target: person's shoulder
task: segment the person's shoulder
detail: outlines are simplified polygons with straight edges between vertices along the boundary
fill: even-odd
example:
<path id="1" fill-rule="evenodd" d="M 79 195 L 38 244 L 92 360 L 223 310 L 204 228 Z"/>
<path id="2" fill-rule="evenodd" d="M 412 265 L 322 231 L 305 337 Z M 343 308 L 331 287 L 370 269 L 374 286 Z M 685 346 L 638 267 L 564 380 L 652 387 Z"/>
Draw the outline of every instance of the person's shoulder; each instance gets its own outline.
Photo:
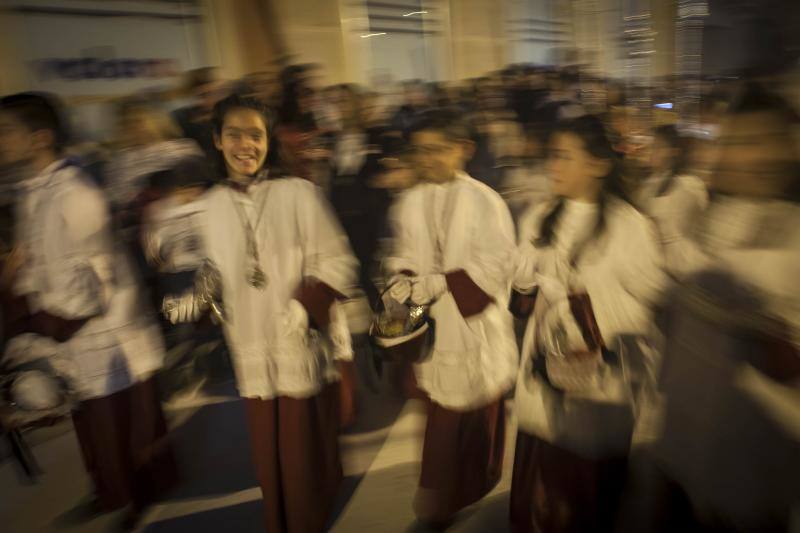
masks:
<path id="1" fill-rule="evenodd" d="M 313 196 L 318 195 L 320 191 L 319 187 L 314 183 L 306 179 L 292 176 L 283 176 L 266 180 L 259 185 L 269 190 L 269 194 L 284 195 Z"/>
<path id="2" fill-rule="evenodd" d="M 106 202 L 104 193 L 100 187 L 82 167 L 72 162 L 65 162 L 62 167 L 57 170 L 60 194 L 65 201 L 75 202 L 90 205 L 99 203 L 105 205 Z"/>
<path id="3" fill-rule="evenodd" d="M 647 216 L 645 215 L 632 204 L 630 202 L 620 198 L 612 197 L 607 201 L 607 215 L 609 219 L 619 223 L 634 223 L 648 220 Z"/>
<path id="4" fill-rule="evenodd" d="M 620 235 L 624 235 L 627 242 L 632 243 L 640 242 L 643 239 L 647 239 L 654 238 L 655 233 L 655 228 L 651 219 L 629 202 L 619 198 L 613 197 L 607 202 L 606 217 L 609 229 L 613 234 Z"/>
<path id="5" fill-rule="evenodd" d="M 676 177 L 676 184 L 679 190 L 691 193 L 699 196 L 708 197 L 708 191 L 705 183 L 699 178 L 690 174 L 681 174 Z"/>
<path id="6" fill-rule="evenodd" d="M 68 234 L 75 238 L 82 238 L 96 233 L 110 222 L 108 202 L 103 191 L 81 167 L 71 164 L 67 164 L 58 170 L 59 178 L 57 189 L 57 204 L 63 221 L 64 227 Z"/>
<path id="7" fill-rule="evenodd" d="M 410 212 L 418 212 L 424 204 L 423 199 L 429 187 L 424 183 L 418 183 L 397 193 L 393 199 L 389 208 L 389 214 L 390 218 L 407 220 Z"/>
<path id="8" fill-rule="evenodd" d="M 458 187 L 471 191 L 477 196 L 481 197 L 493 203 L 500 202 L 505 203 L 499 193 L 486 184 L 474 178 L 465 172 L 460 172 L 456 182 Z"/>
<path id="9" fill-rule="evenodd" d="M 399 204 L 417 201 L 417 200 L 430 192 L 431 188 L 430 184 L 423 182 L 418 182 L 409 187 L 404 189 L 396 194 L 394 202 L 395 204 Z"/>
<path id="10" fill-rule="evenodd" d="M 203 192 L 203 193 L 198 200 L 204 202 L 213 201 L 218 198 L 224 195 L 227 195 L 228 186 L 218 183 L 216 183 Z"/>

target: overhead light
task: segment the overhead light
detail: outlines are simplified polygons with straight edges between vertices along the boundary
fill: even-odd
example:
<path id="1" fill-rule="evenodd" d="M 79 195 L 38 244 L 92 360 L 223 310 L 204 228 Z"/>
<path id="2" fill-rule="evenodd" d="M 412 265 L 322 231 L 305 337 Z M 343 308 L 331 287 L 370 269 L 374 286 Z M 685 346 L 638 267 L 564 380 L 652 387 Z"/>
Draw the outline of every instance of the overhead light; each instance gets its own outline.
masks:
<path id="1" fill-rule="evenodd" d="M 367 38 L 377 36 L 386 35 L 386 32 L 376 32 L 378 33 L 374 33 L 364 34 L 359 37 L 363 38 Z"/>
<path id="2" fill-rule="evenodd" d="M 411 12 L 403 15 L 401 16 L 405 17 L 416 15 L 425 14 L 429 13 L 426 11 L 414 11 L 416 12 Z"/>

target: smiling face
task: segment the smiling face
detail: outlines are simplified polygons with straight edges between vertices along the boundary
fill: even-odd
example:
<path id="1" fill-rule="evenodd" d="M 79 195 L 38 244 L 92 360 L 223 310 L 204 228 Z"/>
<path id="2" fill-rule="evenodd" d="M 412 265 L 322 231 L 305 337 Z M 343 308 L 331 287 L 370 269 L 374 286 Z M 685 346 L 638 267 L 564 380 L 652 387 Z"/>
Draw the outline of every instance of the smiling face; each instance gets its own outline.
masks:
<path id="1" fill-rule="evenodd" d="M 223 154 L 229 178 L 235 181 L 246 183 L 262 168 L 268 151 L 268 139 L 264 116 L 256 110 L 247 108 L 234 108 L 226 113 L 219 135 L 215 134 L 215 146 Z"/>

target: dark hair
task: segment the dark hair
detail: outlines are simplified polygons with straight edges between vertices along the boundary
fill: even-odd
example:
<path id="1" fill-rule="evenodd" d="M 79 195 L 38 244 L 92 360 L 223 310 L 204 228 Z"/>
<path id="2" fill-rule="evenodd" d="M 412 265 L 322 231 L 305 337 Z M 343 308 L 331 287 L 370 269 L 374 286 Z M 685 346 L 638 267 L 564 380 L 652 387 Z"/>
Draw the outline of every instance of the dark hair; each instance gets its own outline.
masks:
<path id="1" fill-rule="evenodd" d="M 236 93 L 230 95 L 216 103 L 213 109 L 212 118 L 213 131 L 216 136 L 221 136 L 223 126 L 226 115 L 232 110 L 237 109 L 248 109 L 256 111 L 262 116 L 267 134 L 267 139 L 270 144 L 269 148 L 272 149 L 271 136 L 272 116 L 267 105 L 257 98 Z M 218 153 L 216 164 L 217 170 L 221 175 L 225 175 L 227 171 L 224 161 L 224 156 Z"/>
<path id="2" fill-rule="evenodd" d="M 667 143 L 670 148 L 677 151 L 677 156 L 673 159 L 669 178 L 665 180 L 658 192 L 659 197 L 667 192 L 674 182 L 674 177 L 684 171 L 687 165 L 688 153 L 688 144 L 677 128 L 673 125 L 662 125 L 653 130 L 654 137 L 658 138 Z"/>
<path id="3" fill-rule="evenodd" d="M 234 93 L 216 103 L 213 109 L 212 120 L 213 128 L 215 135 L 221 135 L 225 117 L 230 110 L 241 108 L 254 110 L 260 114 L 264 121 L 265 128 L 269 134 L 272 123 L 272 116 L 267 105 L 257 98 L 238 93 Z"/>
<path id="4" fill-rule="evenodd" d="M 307 81 L 308 73 L 317 67 L 311 64 L 301 64 L 287 66 L 280 74 L 281 90 L 280 104 L 278 110 L 279 123 L 298 126 L 305 130 L 312 130 L 315 126 L 315 120 L 312 114 L 307 110 L 302 108 L 300 100 L 313 92 Z"/>
<path id="5" fill-rule="evenodd" d="M 208 165 L 204 156 L 190 156 L 180 160 L 171 168 L 156 172 L 150 175 L 148 180 L 151 187 L 164 191 L 168 191 L 178 188 L 198 186 L 207 187 L 211 182 Z"/>
<path id="6" fill-rule="evenodd" d="M 217 79 L 217 75 L 218 67 L 200 67 L 189 71 L 185 73 L 186 83 L 186 88 L 190 91 L 194 91 L 203 86 L 213 82 Z"/>
<path id="7" fill-rule="evenodd" d="M 410 135 L 423 131 L 436 131 L 441 133 L 451 141 L 459 141 L 472 140 L 472 135 L 470 129 L 462 117 L 463 114 L 451 109 L 434 109 L 421 114 L 412 125 L 410 129 Z"/>
<path id="8" fill-rule="evenodd" d="M 24 92 L 3 97 L 0 101 L 0 109 L 14 114 L 20 122 L 33 132 L 40 130 L 49 130 L 53 132 L 53 148 L 58 155 L 63 151 L 69 141 L 69 131 L 66 121 L 63 116 L 62 105 L 54 95 L 34 92 Z"/>
<path id="9" fill-rule="evenodd" d="M 580 117 L 559 123 L 552 135 L 568 133 L 580 138 L 586 151 L 593 157 L 610 161 L 610 170 L 602 179 L 602 185 L 598 201 L 599 207 L 597 220 L 592 234 L 574 249 L 570 261 L 574 265 L 588 242 L 600 236 L 605 231 L 607 202 L 612 196 L 629 202 L 622 183 L 619 157 L 613 148 L 609 140 L 603 123 L 598 117 L 591 115 L 585 115 Z M 564 198 L 559 198 L 551 210 L 544 218 L 541 223 L 536 246 L 546 246 L 552 244 L 556 225 L 563 211 L 565 203 Z"/>

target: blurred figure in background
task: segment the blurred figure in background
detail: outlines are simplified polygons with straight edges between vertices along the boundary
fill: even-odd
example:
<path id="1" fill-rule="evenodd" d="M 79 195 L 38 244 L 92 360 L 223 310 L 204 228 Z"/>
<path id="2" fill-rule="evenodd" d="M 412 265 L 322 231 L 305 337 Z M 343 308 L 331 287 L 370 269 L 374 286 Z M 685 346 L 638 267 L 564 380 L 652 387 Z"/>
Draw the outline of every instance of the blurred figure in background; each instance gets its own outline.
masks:
<path id="1" fill-rule="evenodd" d="M 418 118 L 432 107 L 428 89 L 424 82 L 420 80 L 410 80 L 403 83 L 403 102 L 390 120 L 390 130 L 401 132 L 404 135 L 408 135 L 411 128 Z"/>
<path id="2" fill-rule="evenodd" d="M 800 507 L 800 271 L 800 152 L 798 148 L 798 114 L 781 98 L 752 83 L 747 85 L 722 122 L 719 161 L 711 179 L 711 200 L 694 239 L 695 255 L 684 263 L 689 282 L 676 288 L 667 300 L 664 324 L 665 345 L 661 381 L 665 401 L 663 428 L 652 448 L 652 470 L 648 491 L 654 503 L 647 521 L 634 523 L 630 531 L 789 531 L 793 513 Z M 643 494 L 645 486 L 635 488 Z"/>
<path id="3" fill-rule="evenodd" d="M 280 97 L 280 85 L 278 77 L 279 71 L 274 67 L 263 70 L 254 72 L 245 76 L 241 81 L 248 91 L 248 95 L 264 102 L 272 108 L 277 107 Z"/>
<path id="4" fill-rule="evenodd" d="M 73 163 L 63 158 L 68 131 L 51 97 L 25 92 L 0 100 L 0 157 L 4 164 L 14 164 L 25 177 L 17 204 L 16 243 L 22 256 L 12 277 L 13 304 L 27 310 L 14 326 L 15 333 L 30 332 L 55 339 L 74 365 L 74 383 L 81 400 L 72 417 L 87 470 L 94 483 L 97 508 L 105 511 L 132 505 L 129 518 L 134 521 L 142 508 L 167 490 L 176 481 L 176 470 L 154 376 L 162 364 L 164 353 L 159 331 L 141 297 L 141 287 L 124 251 L 114 244 L 108 206 L 100 190 Z"/>
<path id="5" fill-rule="evenodd" d="M 264 165 L 268 148 L 268 116 L 266 108 L 258 101 L 233 94 L 219 102 L 214 110 L 215 141 L 226 167 L 227 181 L 212 188 L 204 197 L 201 230 L 206 260 L 219 274 L 223 326 L 231 351 L 239 394 L 244 398 L 255 468 L 264 498 L 265 527 L 270 532 L 322 532 L 327 523 L 342 476 L 338 442 L 339 418 L 339 360 L 352 360 L 351 339 L 339 302 L 356 286 L 357 266 L 344 235 L 315 185 L 298 178 L 265 179 Z M 168 304 L 167 313 L 172 322 L 195 322 L 210 306 L 191 290 Z"/>
<path id="6" fill-rule="evenodd" d="M 116 150 L 110 155 L 110 159 L 106 167 L 106 193 L 115 210 L 125 210 L 133 205 L 139 195 L 148 188 L 148 178 L 152 173 L 167 169 L 183 158 L 203 153 L 195 141 L 183 137 L 180 129 L 171 119 L 169 115 L 141 98 L 130 97 L 119 102 L 117 109 L 117 129 Z"/>
<path id="7" fill-rule="evenodd" d="M 149 177 L 150 187 L 156 199 L 145 207 L 142 214 L 140 237 L 144 256 L 153 273 L 153 299 L 157 309 L 165 298 L 179 295 L 192 288 L 196 277 L 204 262 L 204 248 L 198 231 L 201 226 L 202 204 L 199 200 L 211 181 L 207 159 L 200 154 L 179 160 L 171 168 L 154 173 Z M 169 356 L 165 363 L 162 385 L 168 395 L 197 382 L 206 383 L 223 375 L 227 378 L 230 372 L 229 363 L 223 353 L 216 353 L 208 349 L 217 344 L 218 349 L 224 351 L 223 343 L 214 343 L 220 339 L 216 328 L 205 327 L 196 332 L 192 325 L 163 323 Z"/>
<path id="8" fill-rule="evenodd" d="M 185 90 L 190 102 L 185 106 L 173 112 L 173 118 L 185 138 L 191 139 L 196 142 L 212 162 L 217 154 L 213 142 L 213 130 L 211 122 L 211 118 L 213 107 L 225 94 L 225 82 L 220 79 L 219 69 L 215 67 L 204 67 L 189 71 L 185 74 L 186 82 Z"/>
<path id="9" fill-rule="evenodd" d="M 506 202 L 516 224 L 525 211 L 546 200 L 551 196 L 549 179 L 544 168 L 544 143 L 539 133 L 531 126 L 524 129 L 515 122 L 508 125 L 511 134 L 504 139 L 506 144 L 504 157 L 498 161 L 499 172 L 498 191 Z"/>
<path id="10" fill-rule="evenodd" d="M 415 186 L 419 180 L 419 176 L 414 167 L 413 154 L 408 142 L 400 136 L 390 133 L 383 136 L 381 140 L 381 152 L 378 157 L 376 173 L 370 182 L 370 187 L 382 193 L 378 197 L 381 201 L 370 205 L 370 223 L 376 227 L 376 236 L 377 240 L 374 254 L 370 259 L 370 266 L 368 270 L 374 288 L 383 287 L 381 265 L 384 259 L 390 254 L 391 246 L 391 230 L 389 216 L 391 207 L 405 191 Z M 370 297 L 370 303 L 373 309 L 377 309 L 378 299 L 377 289 Z"/>
<path id="11" fill-rule="evenodd" d="M 370 219 L 370 212 L 376 203 L 381 203 L 381 190 L 370 186 L 371 182 L 378 170 L 376 152 L 380 152 L 381 130 L 377 128 L 370 128 L 360 102 L 357 90 L 351 86 L 340 86 L 337 102 L 342 120 L 342 129 L 335 138 L 332 157 L 332 171 L 329 194 L 331 203 L 349 239 L 353 250 L 361 265 L 360 285 L 369 293 L 375 293 L 368 270 L 377 244 L 377 229 Z"/>
<path id="12" fill-rule="evenodd" d="M 462 171 L 470 149 L 467 130 L 457 115 L 442 110 L 427 114 L 411 133 L 415 168 L 424 181 L 403 194 L 393 207 L 391 220 L 394 243 L 385 264 L 390 277 L 388 297 L 402 304 L 410 299 L 414 304 L 430 306 L 430 315 L 437 325 L 431 354 L 414 366 L 416 380 L 427 401 L 427 417 L 418 490 L 414 500 L 414 510 L 421 523 L 445 526 L 459 510 L 481 499 L 498 483 L 502 470 L 505 435 L 505 394 L 513 385 L 518 356 L 510 313 L 506 310 L 514 249 L 514 232 L 512 218 L 498 195 Z"/>
<path id="13" fill-rule="evenodd" d="M 655 129 L 650 158 L 650 175 L 639 186 L 635 196 L 637 205 L 655 221 L 663 250 L 667 269 L 672 270 L 671 265 L 682 265 L 685 260 L 682 254 L 685 246 L 685 241 L 696 226 L 708 203 L 708 195 L 705 185 L 700 179 L 685 173 L 686 145 L 674 125 L 665 125 Z"/>
<path id="14" fill-rule="evenodd" d="M 317 96 L 313 84 L 314 65 L 292 65 L 284 69 L 281 74 L 281 99 L 277 114 L 277 121 L 271 142 L 270 171 L 285 176 L 299 177 L 309 180 L 326 189 L 329 175 L 327 165 L 330 154 L 330 140 L 318 124 Z"/>
<path id="15" fill-rule="evenodd" d="M 626 463 L 641 392 L 655 387 L 654 364 L 650 353 L 639 349 L 652 324 L 651 309 L 664 283 L 657 241 L 649 222 L 628 203 L 620 184 L 619 163 L 599 119 L 588 115 L 561 124 L 552 135 L 547 165 L 556 199 L 536 206 L 520 221 L 519 258 L 513 288 L 536 299 L 522 345 L 522 361 L 515 395 L 518 429 L 511 493 L 511 523 L 514 533 L 577 531 L 612 531 L 626 475 Z"/>

